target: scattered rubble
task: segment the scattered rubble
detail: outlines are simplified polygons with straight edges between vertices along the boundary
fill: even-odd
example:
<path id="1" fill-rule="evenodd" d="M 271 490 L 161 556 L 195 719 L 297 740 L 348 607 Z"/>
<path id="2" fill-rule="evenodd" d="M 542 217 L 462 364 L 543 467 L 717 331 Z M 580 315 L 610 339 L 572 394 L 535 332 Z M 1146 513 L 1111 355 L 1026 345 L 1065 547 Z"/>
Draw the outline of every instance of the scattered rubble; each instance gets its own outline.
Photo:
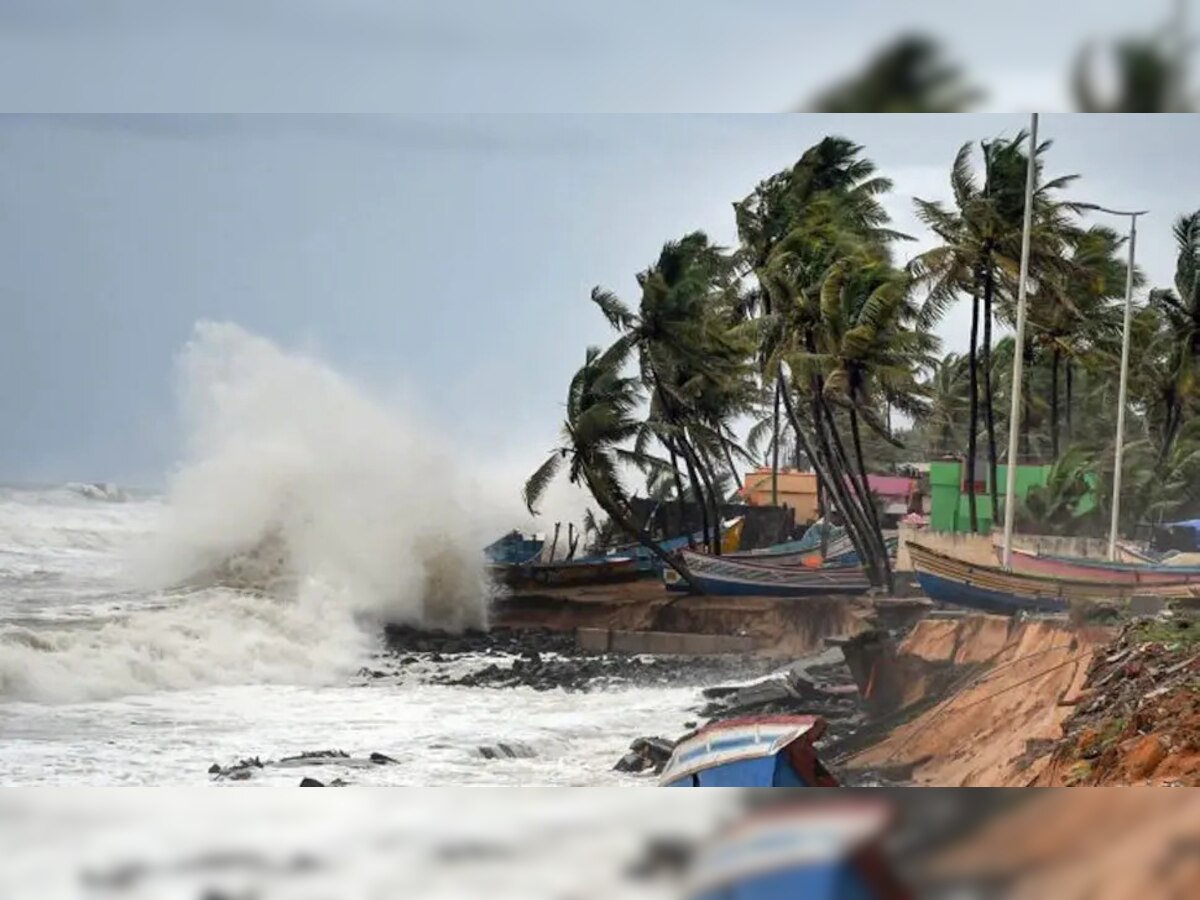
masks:
<path id="1" fill-rule="evenodd" d="M 1136 619 L 1126 624 L 1108 647 L 1095 655 L 1073 714 L 1065 724 L 1065 737 L 1057 744 L 1042 783 L 1069 785 L 1160 784 L 1200 786 L 1200 620 L 1167 611 L 1156 617 Z"/>
<path id="2" fill-rule="evenodd" d="M 643 773 L 649 771 L 656 775 L 661 774 L 675 749 L 676 742 L 660 737 L 639 737 L 631 743 L 629 750 L 614 766 L 614 771 L 633 774 Z"/>

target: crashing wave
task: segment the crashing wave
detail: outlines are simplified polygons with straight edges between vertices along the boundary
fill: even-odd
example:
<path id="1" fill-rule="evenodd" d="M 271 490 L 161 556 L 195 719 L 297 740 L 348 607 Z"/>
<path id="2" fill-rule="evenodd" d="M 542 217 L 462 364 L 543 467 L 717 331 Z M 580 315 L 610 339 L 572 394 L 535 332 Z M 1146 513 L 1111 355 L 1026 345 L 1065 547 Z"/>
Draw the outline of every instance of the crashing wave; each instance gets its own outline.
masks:
<path id="1" fill-rule="evenodd" d="M 98 483 L 70 482 L 63 487 L 67 490 L 91 500 L 110 502 L 125 502 L 128 498 L 125 492 L 115 484 L 109 483 Z"/>
<path id="2" fill-rule="evenodd" d="M 162 596 L 162 608 L 136 610 L 95 628 L 37 629 L 19 635 L 0 627 L 0 697 L 65 701 L 213 684 L 335 682 L 354 672 L 381 640 L 383 625 L 392 623 L 451 630 L 485 627 L 490 595 L 481 552 L 487 531 L 476 524 L 482 503 L 454 471 L 436 438 L 410 415 L 393 416 L 319 361 L 281 349 L 234 326 L 201 324 L 182 358 L 184 419 L 190 428 L 187 457 L 169 481 L 164 503 L 154 502 L 154 530 L 136 548 L 132 575 L 151 596 Z M 122 507 L 122 522 L 137 504 Z"/>

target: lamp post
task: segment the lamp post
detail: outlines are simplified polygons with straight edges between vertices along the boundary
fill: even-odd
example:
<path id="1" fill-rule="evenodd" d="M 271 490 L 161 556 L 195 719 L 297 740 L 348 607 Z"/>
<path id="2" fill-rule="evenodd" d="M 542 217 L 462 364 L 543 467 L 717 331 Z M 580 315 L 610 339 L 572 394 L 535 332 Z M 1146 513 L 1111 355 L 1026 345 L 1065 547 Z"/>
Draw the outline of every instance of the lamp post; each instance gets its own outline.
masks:
<path id="1" fill-rule="evenodd" d="M 1011 567 L 1012 551 L 1011 546 L 1015 512 L 1015 485 L 1023 366 L 1027 287 L 1032 221 L 1033 197 L 1035 185 L 1038 124 L 1038 114 L 1032 112 L 1030 122 L 1030 148 L 1028 159 L 1017 306 L 1016 326 L 1012 381 L 1008 456 L 1007 454 L 1003 554 L 1003 566 L 1007 569 Z"/>
<path id="2" fill-rule="evenodd" d="M 1118 216 L 1128 217 L 1130 221 L 1128 265 L 1127 272 L 1117 418 L 1112 503 L 1108 551 L 1109 561 L 1115 561 L 1117 554 L 1117 537 L 1121 494 L 1123 451 L 1131 325 L 1137 218 L 1149 211 L 1126 211 L 1107 208 L 1092 204 L 1082 204 L 1083 208 Z"/>

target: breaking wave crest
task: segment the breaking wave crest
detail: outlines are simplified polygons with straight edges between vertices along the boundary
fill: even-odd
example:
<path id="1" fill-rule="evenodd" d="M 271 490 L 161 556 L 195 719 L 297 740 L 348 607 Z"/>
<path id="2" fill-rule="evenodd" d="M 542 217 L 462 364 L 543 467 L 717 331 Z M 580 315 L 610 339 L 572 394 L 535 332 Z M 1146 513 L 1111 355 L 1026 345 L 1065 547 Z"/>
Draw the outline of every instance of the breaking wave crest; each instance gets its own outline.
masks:
<path id="1" fill-rule="evenodd" d="M 455 630 L 485 625 L 488 597 L 481 548 L 485 538 L 473 524 L 464 486 L 429 431 L 410 417 L 395 417 L 317 359 L 284 350 L 231 324 L 201 323 L 181 357 L 181 406 L 189 440 L 184 460 L 169 481 L 158 527 L 138 552 L 133 567 L 146 592 L 162 598 L 161 608 L 140 610 L 98 626 L 0 631 L 0 696 L 45 700 L 83 699 L 210 684 L 328 680 L 362 663 L 364 651 L 377 643 L 382 623 L 396 622 Z"/>

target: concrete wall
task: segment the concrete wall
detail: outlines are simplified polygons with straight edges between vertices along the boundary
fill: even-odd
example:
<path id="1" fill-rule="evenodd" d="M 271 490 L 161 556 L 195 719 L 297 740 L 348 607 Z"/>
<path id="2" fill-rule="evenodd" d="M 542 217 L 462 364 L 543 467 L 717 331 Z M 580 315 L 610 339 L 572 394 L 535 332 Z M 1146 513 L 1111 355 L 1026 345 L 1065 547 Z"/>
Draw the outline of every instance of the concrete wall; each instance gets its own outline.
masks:
<path id="1" fill-rule="evenodd" d="M 1002 533 L 978 534 L 942 532 L 901 524 L 898 530 L 899 542 L 895 570 L 903 572 L 913 571 L 906 544 L 911 539 L 933 550 L 978 564 L 997 565 L 998 560 L 994 547 L 1002 541 Z M 1103 559 L 1107 556 L 1107 542 L 1103 539 L 1014 534 L 1013 546 L 1020 549 L 1056 555 Z"/>

